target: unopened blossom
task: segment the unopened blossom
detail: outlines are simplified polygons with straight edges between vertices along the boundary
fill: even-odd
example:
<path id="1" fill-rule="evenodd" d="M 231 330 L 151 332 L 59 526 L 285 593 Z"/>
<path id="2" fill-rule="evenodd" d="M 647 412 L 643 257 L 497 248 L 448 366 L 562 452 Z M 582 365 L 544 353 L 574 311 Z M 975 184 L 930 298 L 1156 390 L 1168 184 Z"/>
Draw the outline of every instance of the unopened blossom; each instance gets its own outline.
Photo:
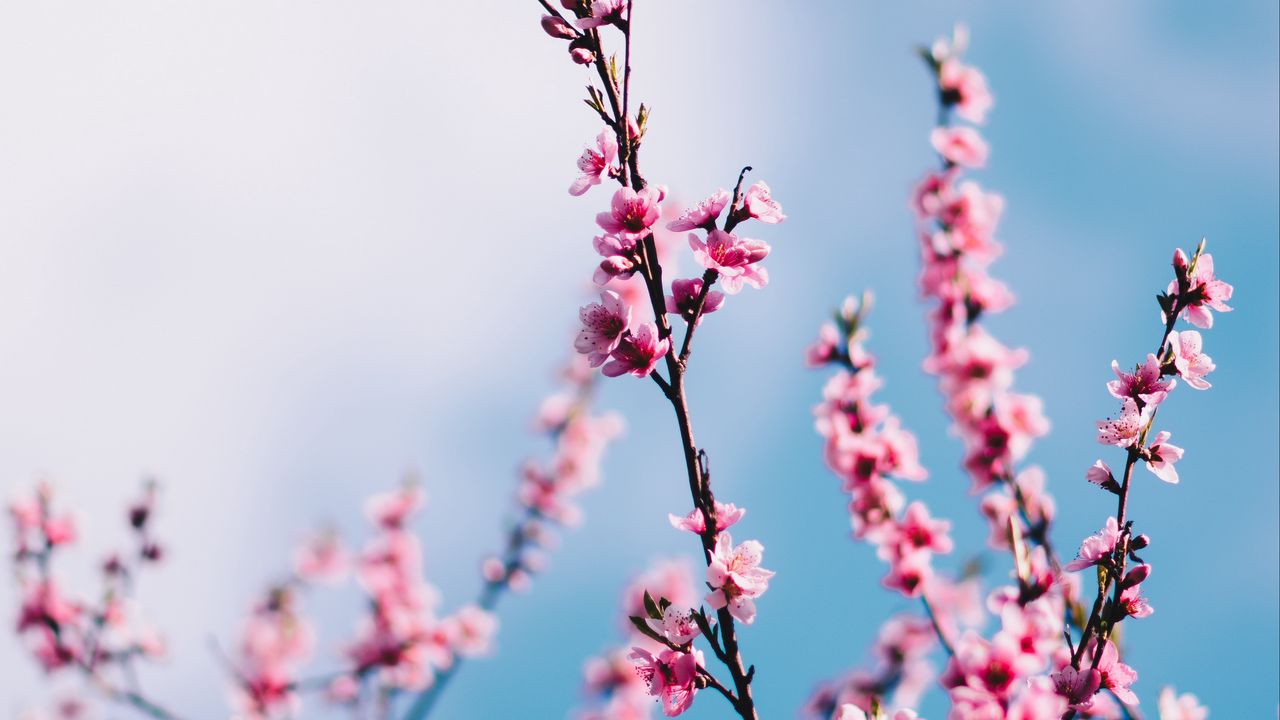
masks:
<path id="1" fill-rule="evenodd" d="M 572 39 L 568 46 L 568 51 L 573 62 L 580 65 L 589 65 L 593 63 L 597 60 L 597 55 L 593 46 L 591 39 L 588 35 L 584 34 Z"/>
<path id="2" fill-rule="evenodd" d="M 689 279 L 678 279 L 672 282 L 672 290 L 673 294 L 666 297 L 666 309 L 668 313 L 679 315 L 688 321 L 692 321 L 698 297 L 702 294 L 704 282 L 701 278 L 691 278 Z M 711 290 L 706 293 L 701 309 L 701 314 L 705 315 L 714 312 L 720 308 L 725 298 L 724 294 L 718 291 Z"/>
<path id="3" fill-rule="evenodd" d="M 617 346 L 612 352 L 610 360 L 603 365 L 602 372 L 609 377 L 615 377 L 629 373 L 640 378 L 647 377 L 662 357 L 667 353 L 670 346 L 670 339 L 659 338 L 659 331 L 654 323 L 646 321 L 641 323 L 628 334 L 622 337 Z"/>
<path id="4" fill-rule="evenodd" d="M 544 15 L 540 21 L 542 29 L 551 37 L 558 39 L 574 39 L 578 34 L 568 22 L 559 16 L 553 15 Z"/>
<path id="5" fill-rule="evenodd" d="M 632 238 L 626 238 L 611 234 L 603 234 L 593 238 L 593 247 L 604 258 L 596 270 L 592 280 L 598 285 L 605 285 L 613 280 L 625 280 L 631 277 L 637 269 L 636 240 Z"/>
<path id="6" fill-rule="evenodd" d="M 989 147 L 976 130 L 969 127 L 939 127 L 932 131 L 930 138 L 934 149 L 948 162 L 962 167 L 982 168 L 988 159 Z"/>
<path id="7" fill-rule="evenodd" d="M 705 243 L 695 234 L 689 234 L 689 243 L 698 262 L 706 269 L 718 271 L 725 291 L 730 294 L 737 294 L 745 284 L 758 289 L 763 288 L 768 282 L 768 271 L 757 264 L 769 254 L 770 246 L 763 241 L 744 238 L 717 229 L 709 232 Z"/>
<path id="8" fill-rule="evenodd" d="M 962 64 L 959 60 L 952 58 L 942 61 L 938 71 L 939 86 L 944 104 L 954 106 L 959 116 L 976 124 L 983 124 L 987 112 L 994 103 L 984 75 L 975 68 Z"/>
<path id="9" fill-rule="evenodd" d="M 728 532 L 717 535 L 713 553 L 707 568 L 706 579 L 712 590 L 706 597 L 706 602 L 717 610 L 727 607 L 733 617 L 746 624 L 751 624 L 754 620 L 756 612 L 754 600 L 764 593 L 774 572 L 761 568 L 763 547 L 758 541 L 748 540 L 735 547 Z"/>
<path id="10" fill-rule="evenodd" d="M 1171 484 L 1176 484 L 1180 481 L 1174 464 L 1185 454 L 1183 449 L 1168 442 L 1171 435 L 1168 431 L 1162 431 L 1157 434 L 1152 443 L 1147 449 L 1146 467 L 1160 479 Z"/>
<path id="11" fill-rule="evenodd" d="M 608 127 L 599 133 L 596 140 L 596 148 L 587 147 L 577 161 L 577 165 L 581 175 L 572 184 L 569 189 L 569 193 L 574 196 L 579 196 L 583 194 L 591 187 L 597 185 L 610 174 L 617 156 L 618 148 L 617 142 L 612 131 Z"/>
<path id="12" fill-rule="evenodd" d="M 600 302 L 589 303 L 581 308 L 579 314 L 582 328 L 575 339 L 574 346 L 576 351 L 587 356 L 590 367 L 599 367 L 619 345 L 624 333 L 628 330 L 631 320 L 631 307 L 623 301 L 617 293 L 606 290 L 600 294 Z"/>
<path id="13" fill-rule="evenodd" d="M 730 193 L 722 187 L 709 197 L 702 200 L 687 210 L 677 218 L 666 225 L 668 230 L 678 232 L 685 232 L 697 229 L 714 229 L 714 223 L 730 200 Z"/>
<path id="14" fill-rule="evenodd" d="M 1162 402 L 1176 385 L 1174 380 L 1162 381 L 1161 364 L 1154 354 L 1148 354 L 1145 362 L 1132 373 L 1123 372 L 1116 361 L 1112 360 L 1112 367 L 1117 379 L 1107 383 L 1108 391 L 1118 399 L 1132 398 L 1148 405 L 1156 405 Z"/>
<path id="15" fill-rule="evenodd" d="M 1149 405 L 1140 410 L 1133 398 L 1125 398 L 1122 405 L 1122 409 L 1116 418 L 1097 422 L 1099 443 L 1124 448 L 1130 447 L 1136 444 L 1151 417 L 1151 406 Z"/>
<path id="16" fill-rule="evenodd" d="M 1202 337 L 1198 331 L 1172 331 L 1167 340 L 1172 356 L 1172 362 L 1179 376 L 1191 387 L 1202 390 L 1210 388 L 1211 384 L 1203 378 L 1216 368 L 1210 356 L 1202 352 Z"/>
<path id="17" fill-rule="evenodd" d="M 590 15 L 577 21 L 579 27 L 586 29 L 599 27 L 612 24 L 618 24 L 622 22 L 622 16 L 626 8 L 626 0 L 594 0 L 589 3 Z"/>
<path id="18" fill-rule="evenodd" d="M 732 503 L 723 503 L 715 501 L 715 517 L 716 531 L 720 532 L 726 530 L 737 523 L 746 513 L 746 508 L 739 508 Z M 705 517 L 702 510 L 696 508 L 683 517 L 669 514 L 669 520 L 673 527 L 700 535 L 706 530 Z"/>
<path id="19" fill-rule="evenodd" d="M 1184 296 L 1176 298 L 1183 309 L 1181 314 L 1189 322 L 1198 327 L 1206 329 L 1211 328 L 1213 324 L 1212 310 L 1220 312 L 1229 312 L 1232 308 L 1226 305 L 1226 301 L 1231 299 L 1233 292 L 1232 285 L 1216 278 L 1212 256 L 1208 253 L 1202 253 L 1197 260 L 1194 272 L 1188 276 L 1189 287 Z M 1174 261 L 1175 269 L 1181 274 L 1188 271 L 1188 260 L 1180 248 L 1175 252 Z M 1168 293 L 1172 295 L 1178 291 L 1178 283 L 1175 279 L 1169 286 Z"/>
<path id="20" fill-rule="evenodd" d="M 703 663 L 701 651 L 695 649 L 689 652 L 669 649 L 664 649 L 655 654 L 644 648 L 634 646 L 629 657 L 636 666 L 636 671 L 647 686 L 649 694 L 660 699 L 664 716 L 673 717 L 685 712 L 692 704 L 697 690 L 698 669 Z"/>
<path id="21" fill-rule="evenodd" d="M 1158 699 L 1159 720 L 1207 720 L 1209 713 L 1208 709 L 1201 705 L 1195 695 L 1190 693 L 1177 694 L 1173 687 L 1167 686 L 1161 689 Z"/>
<path id="22" fill-rule="evenodd" d="M 661 188 L 651 186 L 638 191 L 623 187 L 616 191 L 611 200 L 611 210 L 597 214 L 597 224 L 608 233 L 616 235 L 622 239 L 637 240 L 648 234 L 661 215 L 661 203 L 665 195 Z"/>
<path id="23" fill-rule="evenodd" d="M 1069 571 L 1078 571 L 1090 566 L 1103 563 L 1111 556 L 1119 539 L 1119 526 L 1115 517 L 1108 517 L 1105 527 L 1095 534 L 1090 536 L 1083 541 L 1078 552 L 1076 559 L 1066 565 L 1065 569 Z"/>
<path id="24" fill-rule="evenodd" d="M 769 224 L 778 224 L 787 218 L 778 203 L 772 199 L 769 186 L 764 181 L 758 181 L 750 186 L 744 194 L 744 207 L 748 216 Z"/>
<path id="25" fill-rule="evenodd" d="M 1105 462 L 1099 459 L 1086 471 L 1086 480 L 1091 483 L 1103 487 L 1108 487 L 1116 482 L 1111 469 Z"/>

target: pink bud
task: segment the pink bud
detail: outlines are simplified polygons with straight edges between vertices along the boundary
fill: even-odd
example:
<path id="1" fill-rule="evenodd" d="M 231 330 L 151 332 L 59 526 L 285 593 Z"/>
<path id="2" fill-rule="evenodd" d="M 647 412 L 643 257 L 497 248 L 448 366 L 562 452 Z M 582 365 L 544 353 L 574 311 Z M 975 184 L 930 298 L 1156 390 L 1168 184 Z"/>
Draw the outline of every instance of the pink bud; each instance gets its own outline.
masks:
<path id="1" fill-rule="evenodd" d="M 556 16 L 550 15 L 544 15 L 541 20 L 542 29 L 551 37 L 559 39 L 574 39 L 577 35 L 577 31 L 564 20 Z"/>
<path id="2" fill-rule="evenodd" d="M 589 45 L 589 39 L 584 35 L 576 38 L 569 43 L 569 52 L 573 61 L 578 64 L 586 65 L 595 62 L 596 58 L 596 54 Z"/>
<path id="3" fill-rule="evenodd" d="M 1126 589 L 1137 585 L 1145 581 L 1150 576 L 1150 565 L 1146 564 L 1140 564 L 1131 569 L 1125 576 L 1121 584 L 1121 590 Z"/>

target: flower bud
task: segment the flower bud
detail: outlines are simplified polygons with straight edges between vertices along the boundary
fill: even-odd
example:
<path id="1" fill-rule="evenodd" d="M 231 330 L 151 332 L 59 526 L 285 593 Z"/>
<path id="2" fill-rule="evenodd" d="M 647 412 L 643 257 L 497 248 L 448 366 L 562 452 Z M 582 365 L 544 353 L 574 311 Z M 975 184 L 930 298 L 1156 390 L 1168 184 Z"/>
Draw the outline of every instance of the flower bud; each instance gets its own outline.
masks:
<path id="1" fill-rule="evenodd" d="M 1150 565 L 1146 564 L 1140 564 L 1131 569 L 1125 576 L 1121 584 L 1122 590 L 1135 586 L 1145 581 L 1150 576 Z"/>
<path id="2" fill-rule="evenodd" d="M 570 42 L 569 47 L 569 51 L 571 58 L 575 63 L 585 65 L 593 63 L 596 59 L 596 55 L 594 51 L 590 46 L 589 38 L 585 35 L 581 35 Z"/>
<path id="3" fill-rule="evenodd" d="M 1148 546 L 1150 542 L 1150 537 L 1144 534 L 1140 534 L 1132 539 L 1130 542 L 1130 550 L 1140 550 Z"/>
<path id="4" fill-rule="evenodd" d="M 578 33 L 568 22 L 559 17 L 551 15 L 544 15 L 541 20 L 541 27 L 549 36 L 559 39 L 572 39 L 576 37 Z"/>

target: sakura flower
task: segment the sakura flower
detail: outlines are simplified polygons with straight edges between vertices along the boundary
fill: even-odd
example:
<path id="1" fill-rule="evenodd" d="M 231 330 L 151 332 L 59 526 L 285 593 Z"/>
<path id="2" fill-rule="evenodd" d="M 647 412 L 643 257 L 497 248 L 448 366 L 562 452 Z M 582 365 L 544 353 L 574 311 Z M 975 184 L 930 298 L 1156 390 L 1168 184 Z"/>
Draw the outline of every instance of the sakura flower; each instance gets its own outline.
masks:
<path id="1" fill-rule="evenodd" d="M 1078 571 L 1090 566 L 1100 564 L 1108 559 L 1114 550 L 1119 538 L 1119 527 L 1115 517 L 1108 517 L 1106 526 L 1097 533 L 1087 538 L 1082 542 L 1077 558 L 1065 566 L 1066 571 Z"/>
<path id="2" fill-rule="evenodd" d="M 1158 706 L 1159 720 L 1207 720 L 1209 711 L 1200 704 L 1196 696 L 1190 693 L 1178 695 L 1172 687 L 1166 686 L 1161 690 L 1158 700 Z"/>
<path id="3" fill-rule="evenodd" d="M 813 368 L 822 367 L 834 361 L 839 355 L 840 337 L 839 332 L 833 323 L 825 323 L 820 327 L 818 339 L 806 349 L 806 366 Z"/>
<path id="4" fill-rule="evenodd" d="M 1185 454 L 1183 449 L 1167 442 L 1171 435 L 1168 431 L 1161 431 L 1156 436 L 1153 443 L 1147 448 L 1147 456 L 1146 465 L 1149 470 L 1163 481 L 1172 484 L 1176 484 L 1180 481 L 1174 465 Z"/>
<path id="5" fill-rule="evenodd" d="M 744 238 L 719 230 L 711 230 L 705 243 L 695 234 L 689 234 L 689 243 L 698 261 L 705 269 L 719 271 L 725 291 L 731 295 L 740 292 L 744 284 L 760 289 L 767 285 L 768 277 L 766 269 L 755 265 L 769 255 L 770 246 L 763 241 Z"/>
<path id="6" fill-rule="evenodd" d="M 568 22 L 558 16 L 552 15 L 544 15 L 540 21 L 541 27 L 550 37 L 558 39 L 574 39 L 578 34 Z"/>
<path id="7" fill-rule="evenodd" d="M 594 273 L 593 280 L 597 285 L 605 285 L 616 279 L 625 280 L 631 277 L 637 268 L 636 241 L 632 238 L 625 238 L 610 234 L 604 234 L 593 238 L 593 247 L 604 259 Z"/>
<path id="8" fill-rule="evenodd" d="M 451 616 L 442 621 L 451 647 L 457 654 L 466 657 L 477 657 L 490 653 L 493 638 L 496 634 L 498 627 L 498 619 L 494 614 L 475 605 L 467 605 L 460 608 Z"/>
<path id="9" fill-rule="evenodd" d="M 426 499 L 426 494 L 416 482 L 409 482 L 397 490 L 372 496 L 365 502 L 365 513 L 371 521 L 385 529 L 391 530 L 400 529 L 409 515 L 422 507 Z"/>
<path id="10" fill-rule="evenodd" d="M 590 367 L 599 367 L 619 345 L 631 321 L 631 308 L 616 293 L 606 290 L 600 294 L 600 302 L 587 304 L 580 309 L 580 317 L 583 327 L 577 336 L 574 345 L 576 351 L 587 356 Z"/>
<path id="11" fill-rule="evenodd" d="M 903 554 L 916 551 L 926 550 L 941 554 L 950 553 L 954 545 L 948 534 L 951 525 L 950 521 L 932 519 L 926 505 L 920 501 L 914 501 L 907 507 L 903 517 L 898 523 L 895 541 L 902 548 L 898 551 Z"/>
<path id="12" fill-rule="evenodd" d="M 1196 331 L 1170 332 L 1167 341 L 1172 353 L 1173 365 L 1178 373 L 1191 387 L 1202 390 L 1210 388 L 1211 384 L 1203 378 L 1216 368 L 1210 356 L 1202 353 L 1202 339 L 1200 333 Z"/>
<path id="13" fill-rule="evenodd" d="M 606 128 L 599 133 L 596 140 L 596 149 L 586 148 L 576 163 L 581 174 L 572 184 L 569 189 L 569 193 L 574 196 L 582 196 L 590 187 L 600 184 L 603 179 L 608 176 L 617 157 L 618 145 L 612 131 Z"/>
<path id="14" fill-rule="evenodd" d="M 688 321 L 692 321 L 697 299 L 702 293 L 704 282 L 700 277 L 689 279 L 680 279 L 673 281 L 672 288 L 673 294 L 666 297 L 666 309 L 668 313 L 679 315 Z M 708 291 L 702 305 L 701 314 L 705 315 L 716 311 L 724 303 L 724 294 L 718 291 Z"/>
<path id="15" fill-rule="evenodd" d="M 660 338 L 657 327 L 653 322 L 646 321 L 638 326 L 630 333 L 623 336 L 611 354 L 609 362 L 604 364 L 602 371 L 607 377 L 615 377 L 628 373 L 640 378 L 648 377 L 658 362 L 669 351 L 670 339 Z"/>
<path id="16" fill-rule="evenodd" d="M 769 224 L 778 224 L 787 218 L 778 203 L 771 198 L 771 192 L 769 186 L 764 181 L 758 181 L 749 187 L 744 196 L 744 207 L 748 216 Z"/>
<path id="17" fill-rule="evenodd" d="M 720 188 L 708 198 L 702 200 L 687 210 L 676 219 L 666 224 L 669 231 L 682 232 L 698 229 L 714 230 L 714 223 L 730 200 L 730 195 L 727 190 Z"/>
<path id="18" fill-rule="evenodd" d="M 1078 710 L 1087 709 L 1101 685 L 1102 675 L 1099 670 L 1086 667 L 1077 669 L 1071 665 L 1067 665 L 1051 675 L 1051 679 L 1058 695 L 1064 698 L 1071 707 Z"/>
<path id="19" fill-rule="evenodd" d="M 664 648 L 656 655 L 643 648 L 633 647 L 628 657 L 635 664 L 637 673 L 646 684 L 650 695 L 660 698 L 663 714 L 668 717 L 674 717 L 686 711 L 691 705 L 697 690 L 698 669 L 702 664 L 702 653 L 696 649 L 688 653 Z"/>
<path id="20" fill-rule="evenodd" d="M 608 233 L 616 235 L 623 239 L 638 240 L 648 234 L 661 215 L 660 205 L 666 193 L 660 188 L 648 187 L 639 191 L 621 187 L 613 196 L 610 211 L 597 214 L 597 224 Z"/>
<path id="21" fill-rule="evenodd" d="M 715 500 L 715 523 L 717 532 L 723 531 L 734 525 L 745 515 L 746 509 L 738 507 L 731 503 L 722 503 Z M 696 508 L 687 515 L 680 517 L 669 513 L 669 520 L 674 528 L 698 534 L 705 532 L 705 520 L 703 512 Z"/>
<path id="22" fill-rule="evenodd" d="M 1183 307 L 1182 316 L 1189 322 L 1198 327 L 1207 329 L 1213 326 L 1213 318 L 1210 310 L 1221 312 L 1228 312 L 1232 309 L 1225 304 L 1233 295 L 1233 286 L 1215 277 L 1212 255 L 1208 253 L 1202 253 L 1197 260 L 1194 271 L 1188 277 L 1188 289 L 1184 296 L 1178 298 L 1179 305 Z M 1184 252 L 1180 249 L 1175 252 L 1174 265 L 1180 276 L 1187 272 L 1188 262 Z M 1173 295 L 1178 289 L 1178 281 L 1170 283 L 1168 292 Z"/>
<path id="23" fill-rule="evenodd" d="M 667 606 L 661 619 L 647 618 L 646 621 L 649 627 L 669 642 L 676 645 L 685 645 L 701 633 L 690 609 L 679 607 L 673 604 Z"/>
<path id="24" fill-rule="evenodd" d="M 767 590 L 768 581 L 775 573 L 760 567 L 764 547 L 755 540 L 746 541 L 734 548 L 729 533 L 720 533 L 717 537 L 713 554 L 706 573 L 707 581 L 712 590 L 706 597 L 706 602 L 717 610 L 727 607 L 733 617 L 746 624 L 751 624 L 754 620 L 756 612 L 754 600 Z"/>
<path id="25" fill-rule="evenodd" d="M 949 163 L 972 168 L 980 168 L 985 165 L 989 152 L 988 145 L 974 128 L 962 127 L 940 127 L 933 130 L 930 137 L 934 149 Z"/>
<path id="26" fill-rule="evenodd" d="M 626 0 L 594 0 L 590 5 L 590 15 L 577 21 L 578 26 L 584 29 L 595 28 L 610 24 L 617 25 L 623 22 L 622 15 L 626 8 Z"/>
<path id="27" fill-rule="evenodd" d="M 1056 693 L 1053 685 L 1049 678 L 1039 677 L 1029 681 L 1027 686 L 1010 706 L 1003 720 L 1058 720 L 1067 710 L 1067 702 Z"/>
<path id="28" fill-rule="evenodd" d="M 1105 488 L 1116 483 L 1111 469 L 1105 462 L 1099 459 L 1086 472 L 1086 480 L 1091 483 Z"/>
<path id="29" fill-rule="evenodd" d="M 1108 419 L 1097 423 L 1099 431 L 1098 438 L 1099 443 L 1113 445 L 1122 448 L 1130 447 L 1137 443 L 1151 416 L 1151 406 L 1149 405 L 1140 410 L 1133 398 L 1124 398 L 1121 413 L 1114 419 Z"/>
<path id="30" fill-rule="evenodd" d="M 921 551 L 910 551 L 890 559 L 890 570 L 881 581 L 882 586 L 888 589 L 898 591 L 908 598 L 920 597 L 926 584 L 933 576 L 930 553 Z"/>
<path id="31" fill-rule="evenodd" d="M 1123 590 L 1120 597 L 1119 608 L 1128 616 L 1139 618 L 1145 618 L 1154 613 L 1154 609 L 1145 596 L 1141 595 L 1140 585 L 1134 585 Z"/>
<path id="32" fill-rule="evenodd" d="M 983 74 L 975 68 L 964 65 L 954 58 L 949 58 L 941 63 L 938 73 L 939 77 L 939 86 L 944 104 L 955 106 L 958 116 L 977 124 L 983 124 L 987 112 L 994 103 Z"/>
<path id="33" fill-rule="evenodd" d="M 1156 405 L 1162 402 L 1176 385 L 1174 380 L 1162 381 L 1161 364 L 1154 354 L 1148 354 L 1145 363 L 1132 374 L 1120 370 L 1118 363 L 1113 359 L 1112 368 L 1118 379 L 1107 383 L 1108 391 L 1118 399 L 1132 398 L 1148 405 Z"/>
<path id="34" fill-rule="evenodd" d="M 1100 656 L 1096 655 L 1097 640 L 1095 637 L 1086 648 L 1085 657 L 1091 658 L 1098 657 L 1096 668 L 1100 675 L 1100 688 L 1110 690 L 1120 702 L 1130 705 L 1139 705 L 1139 700 L 1130 687 L 1137 679 L 1137 673 L 1129 666 L 1119 661 L 1119 653 L 1114 644 L 1109 641 L 1103 641 L 1104 645 Z"/>
<path id="35" fill-rule="evenodd" d="M 337 533 L 331 530 L 324 530 L 306 539 L 296 551 L 294 557 L 294 571 L 302 579 L 310 582 L 333 583 L 339 582 L 346 576 L 350 559 Z"/>

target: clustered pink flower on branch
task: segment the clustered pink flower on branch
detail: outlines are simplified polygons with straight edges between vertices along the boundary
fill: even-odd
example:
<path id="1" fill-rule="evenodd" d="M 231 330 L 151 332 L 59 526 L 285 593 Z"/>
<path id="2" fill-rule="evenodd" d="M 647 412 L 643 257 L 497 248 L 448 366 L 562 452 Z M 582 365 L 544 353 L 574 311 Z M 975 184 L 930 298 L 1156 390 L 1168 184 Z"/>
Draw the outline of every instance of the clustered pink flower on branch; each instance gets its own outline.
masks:
<path id="1" fill-rule="evenodd" d="M 543 0 L 543 29 L 554 38 L 566 40 L 572 61 L 593 67 L 601 85 L 590 84 L 586 102 L 607 126 L 578 160 L 580 175 L 569 191 L 579 196 L 608 177 L 620 183 L 607 208 L 595 217 L 602 234 L 595 237 L 592 245 L 602 258 L 593 279 L 604 288 L 599 301 L 583 307 L 576 349 L 607 376 L 650 377 L 675 410 L 694 510 L 672 523 L 698 536 L 706 562 L 707 604 L 715 611 L 714 618 L 700 608 L 681 610 L 680 629 L 651 629 L 648 620 L 664 621 L 673 606 L 671 598 L 648 598 L 646 615 L 635 616 L 636 626 L 664 649 L 656 653 L 641 647 L 631 656 L 668 716 L 687 710 L 698 688 L 712 687 L 725 697 L 739 717 L 757 718 L 751 686 L 755 666 L 745 666 L 738 645 L 736 623 L 750 624 L 756 617 L 756 599 L 764 593 L 773 573 L 761 567 L 763 545 L 752 539 L 736 545 L 726 529 L 742 517 L 741 509 L 717 501 L 712 491 L 707 457 L 694 440 L 684 383 L 695 331 L 705 315 L 722 308 L 726 295 L 738 294 L 746 287 L 763 288 L 770 278 L 762 263 L 771 250 L 767 243 L 736 234 L 739 225 L 749 220 L 775 225 L 786 218 L 766 184 L 760 181 L 743 190 L 744 167 L 732 192 L 721 189 L 665 224 L 668 232 L 687 232 L 694 259 L 705 270 L 700 277 L 675 279 L 668 290 L 662 274 L 671 271 L 670 245 L 662 242 L 661 222 L 667 189 L 649 184 L 640 173 L 638 157 L 650 113 L 643 104 L 631 115 L 630 87 L 633 4 L 632 0 L 560 0 L 568 17 Z M 718 681 L 692 643 L 700 633 L 731 678 L 726 684 Z M 611 32 L 623 43 L 623 61 L 607 56 L 601 41 Z M 684 322 L 684 338 L 677 344 L 670 315 Z"/>
<path id="2" fill-rule="evenodd" d="M 149 717 L 166 720 L 180 717 L 147 694 L 138 681 L 135 664 L 164 655 L 165 641 L 140 613 L 132 595 L 140 572 L 161 561 L 165 551 L 152 534 L 156 488 L 148 481 L 140 498 L 128 506 L 125 516 L 135 545 L 130 552 L 112 552 L 101 562 L 102 588 L 96 601 L 84 600 L 70 593 L 53 566 L 57 555 L 77 541 L 77 524 L 73 515 L 55 510 L 53 485 L 42 481 L 31 494 L 15 499 L 8 507 L 14 530 L 14 572 L 22 599 L 15 630 L 34 658 L 50 676 L 75 673 L 83 678 L 86 691 L 95 691 L 108 700 L 128 706 Z M 84 707 L 78 698 L 63 702 L 58 710 L 61 717 L 72 717 Z"/>

